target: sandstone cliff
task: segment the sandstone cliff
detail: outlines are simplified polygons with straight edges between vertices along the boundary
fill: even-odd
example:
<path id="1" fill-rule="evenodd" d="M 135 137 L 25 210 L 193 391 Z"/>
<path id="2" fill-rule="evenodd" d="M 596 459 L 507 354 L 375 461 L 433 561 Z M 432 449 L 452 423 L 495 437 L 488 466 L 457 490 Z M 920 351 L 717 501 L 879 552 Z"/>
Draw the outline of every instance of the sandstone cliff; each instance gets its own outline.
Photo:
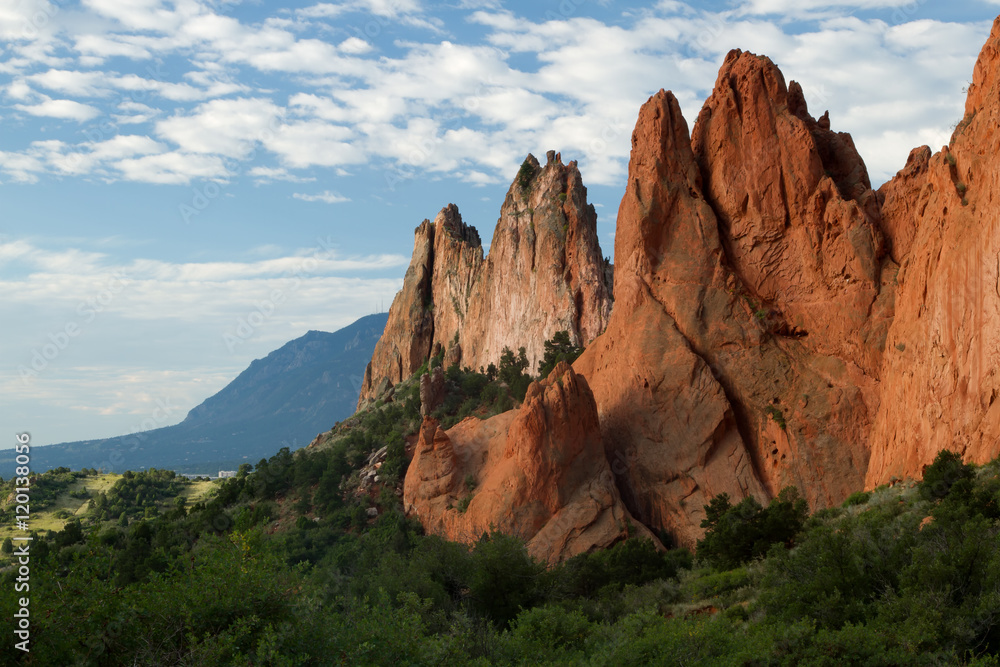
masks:
<path id="1" fill-rule="evenodd" d="M 359 400 L 359 407 L 411 374 L 439 348 L 448 353 L 448 360 L 476 370 L 498 361 L 504 347 L 525 347 L 532 372 L 543 355 L 543 342 L 562 329 L 569 332 L 573 344 L 586 345 L 605 329 L 611 311 L 611 294 L 597 237 L 595 210 L 586 200 L 586 191 L 575 161 L 564 166 L 559 155 L 550 151 L 545 167 L 529 154 L 506 196 L 486 260 L 475 228 L 465 225 L 455 205 L 446 207 L 432 223 L 426 221 L 417 228 L 413 258 L 404 279 L 404 286 L 393 301 L 386 330 L 367 369 Z"/>
<path id="2" fill-rule="evenodd" d="M 393 300 L 384 333 L 376 346 L 371 362 L 367 366 L 359 401 L 359 406 L 414 373 L 430 356 L 435 342 L 439 342 L 443 331 L 456 329 L 463 313 L 456 307 L 457 299 L 467 294 L 483 263 L 483 253 L 480 238 L 475 228 L 464 224 L 456 206 L 451 204 L 440 212 L 433 223 L 426 220 L 416 229 L 413 256 L 404 277 L 403 287 Z"/>
<path id="3" fill-rule="evenodd" d="M 434 532 L 469 540 L 491 522 L 525 534 L 536 552 L 554 560 L 576 551 L 559 537 L 539 537 L 579 492 L 579 479 L 610 474 L 615 482 L 593 512 L 633 516 L 655 532 L 664 529 L 688 547 L 700 537 L 704 505 L 717 493 L 768 499 L 786 485 L 796 485 L 814 510 L 840 503 L 851 492 L 899 478 L 919 476 L 938 451 L 949 447 L 980 463 L 1000 454 L 1000 232 L 996 202 L 1000 197 L 1000 18 L 977 63 L 963 118 L 949 145 L 933 155 L 927 146 L 913 150 L 904 168 L 875 193 L 850 135 L 832 130 L 829 114 L 814 119 L 797 82 L 787 84 L 771 60 L 735 49 L 727 58 L 691 133 L 673 94 L 661 90 L 641 108 L 634 132 L 626 190 L 619 209 L 614 266 L 615 307 L 608 320 L 597 288 L 593 304 L 573 286 L 601 283 L 589 237 L 567 232 L 553 268 L 529 280 L 528 292 L 496 288 L 509 268 L 520 276 L 544 270 L 537 252 L 559 237 L 538 223 L 539 211 L 560 210 L 572 228 L 570 212 L 518 182 L 510 189 L 491 253 L 470 289 L 475 298 L 466 311 L 480 325 L 504 312 L 503 326 L 492 331 L 463 322 L 457 329 L 465 359 L 477 340 L 493 353 L 501 329 L 542 330 L 554 320 L 574 323 L 581 341 L 597 336 L 564 379 L 593 393 L 595 416 L 586 409 L 578 427 L 552 421 L 546 405 L 590 406 L 581 396 L 569 401 L 550 384 L 533 387 L 522 409 L 481 423 L 469 419 L 445 434 L 427 422 L 407 485 L 408 507 Z M 490 480 L 466 516 L 446 508 L 460 498 L 462 474 Z M 558 191 L 548 167 L 528 173 L 538 191 Z M 523 296 L 541 290 L 557 312 L 543 317 Z M 570 248 L 592 258 L 573 270 Z M 417 312 L 409 340 L 425 338 Z M 602 528 L 600 540 L 579 543 L 594 545 L 618 538 Z M 559 438 L 578 440 L 575 449 Z"/>
<path id="4" fill-rule="evenodd" d="M 892 238 L 893 254 L 900 262 L 896 316 L 890 329 L 882 380 L 881 401 L 871 438 L 872 452 L 866 483 L 869 488 L 896 478 L 919 477 L 923 468 L 944 447 L 962 453 L 967 460 L 982 462 L 1000 454 L 1000 376 L 1000 156 L 1000 23 L 998 19 L 975 67 L 962 121 L 958 124 L 950 144 L 932 156 L 929 147 L 914 150 L 904 169 L 880 189 L 886 233 Z"/>
<path id="5" fill-rule="evenodd" d="M 575 365 L 594 387 L 609 459 L 623 462 L 618 482 L 630 509 L 651 527 L 669 529 L 683 544 L 694 544 L 707 500 L 723 490 L 737 499 L 751 493 L 765 500 L 787 485 L 798 486 L 813 508 L 838 502 L 863 483 L 867 461 L 867 434 L 877 400 L 877 375 L 893 299 L 882 296 L 884 279 L 895 267 L 883 261 L 877 199 L 849 136 L 832 133 L 809 115 L 798 84 L 787 86 L 771 60 L 734 50 L 726 59 L 713 92 L 699 116 L 692 139 L 673 94 L 661 91 L 643 106 L 634 133 L 627 188 L 619 210 L 615 257 L 615 307 L 607 330 Z"/>
<path id="6" fill-rule="evenodd" d="M 445 432 L 434 419 L 425 419 L 404 484 L 404 505 L 408 514 L 417 516 L 427 531 L 456 541 L 473 542 L 484 533 L 496 531 L 519 535 L 527 542 L 530 554 L 553 563 L 599 547 L 608 547 L 626 536 L 630 524 L 641 534 L 655 540 L 648 531 L 636 523 L 622 503 L 603 452 L 596 405 L 586 380 L 562 362 L 544 382 L 531 384 L 522 407 L 483 421 L 471 417 Z"/>

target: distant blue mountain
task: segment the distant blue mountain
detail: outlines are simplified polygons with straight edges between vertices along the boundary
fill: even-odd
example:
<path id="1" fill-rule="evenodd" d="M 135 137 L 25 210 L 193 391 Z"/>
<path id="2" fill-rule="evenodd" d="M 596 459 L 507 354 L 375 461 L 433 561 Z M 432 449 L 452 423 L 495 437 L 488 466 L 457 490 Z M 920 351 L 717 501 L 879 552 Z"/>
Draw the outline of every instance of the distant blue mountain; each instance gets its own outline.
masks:
<path id="1" fill-rule="evenodd" d="M 102 468 L 107 471 L 137 470 L 154 467 L 190 473 L 205 473 L 235 468 L 241 463 L 256 463 L 286 446 L 294 450 L 307 444 L 319 433 L 329 430 L 335 423 L 354 413 L 365 369 L 389 316 L 384 313 L 365 317 L 334 333 L 312 331 L 256 361 L 223 389 L 190 411 L 180 424 L 131 435 L 38 447 L 32 450 L 32 470 L 39 472 L 62 466 L 73 469 Z M 0 455 L 0 467 L 11 470 L 13 449 Z"/>

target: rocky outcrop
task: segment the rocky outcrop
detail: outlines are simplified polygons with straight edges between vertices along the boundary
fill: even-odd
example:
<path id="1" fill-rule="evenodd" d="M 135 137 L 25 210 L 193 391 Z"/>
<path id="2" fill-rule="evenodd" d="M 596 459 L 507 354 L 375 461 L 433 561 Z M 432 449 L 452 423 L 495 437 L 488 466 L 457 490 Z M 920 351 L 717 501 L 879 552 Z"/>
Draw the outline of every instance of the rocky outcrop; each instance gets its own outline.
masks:
<path id="1" fill-rule="evenodd" d="M 1000 132 L 1000 23 L 998 19 L 975 67 L 963 117 L 949 144 L 931 157 L 929 148 L 916 149 L 901 172 L 881 189 L 886 230 L 898 230 L 892 246 L 900 262 L 896 315 L 890 329 L 882 380 L 881 401 L 871 437 L 872 449 L 866 484 L 868 488 L 897 478 L 916 477 L 941 449 L 959 451 L 968 461 L 983 462 L 1000 454 L 1000 272 Z"/>
<path id="2" fill-rule="evenodd" d="M 712 296 L 730 308 L 715 217 L 707 202 L 697 194 L 701 178 L 690 145 L 687 127 L 674 95 L 662 91 L 643 106 L 634 132 L 627 191 L 620 207 L 615 252 L 615 306 L 607 331 L 590 346 L 574 367 L 589 380 L 595 393 L 607 455 L 627 504 L 646 525 L 669 528 L 682 543 L 694 543 L 704 506 L 715 494 L 726 492 L 735 498 L 765 495 L 741 436 L 729 400 L 709 365 L 693 350 L 677 325 L 678 312 L 671 313 L 664 297 L 695 315 Z"/>
<path id="3" fill-rule="evenodd" d="M 716 494 L 771 496 L 788 484 L 800 487 L 813 509 L 838 502 L 860 486 L 866 473 L 868 429 L 877 397 L 877 374 L 893 302 L 882 295 L 883 273 L 877 199 L 849 136 L 832 133 L 810 117 L 797 83 L 787 87 L 770 60 L 734 50 L 727 58 L 691 138 L 674 96 L 661 90 L 642 107 L 634 134 L 627 189 L 619 210 L 615 260 L 615 308 L 607 330 L 574 366 L 594 387 L 609 460 L 622 462 L 618 481 L 630 510 L 653 529 L 666 528 L 683 544 L 694 545 L 705 505 Z"/>
<path id="4" fill-rule="evenodd" d="M 575 162 L 563 167 L 557 154 L 543 167 L 529 154 L 506 196 L 494 234 L 489 255 L 469 301 L 469 316 L 459 338 L 465 352 L 463 364 L 475 369 L 498 360 L 504 347 L 525 347 L 530 370 L 535 371 L 544 351 L 544 341 L 560 330 L 568 331 L 574 345 L 586 346 L 603 331 L 610 315 L 611 297 L 605 283 L 604 265 L 596 232 L 596 211 L 586 200 L 586 191 Z"/>
<path id="5" fill-rule="evenodd" d="M 446 392 L 446 383 L 444 373 L 441 366 L 436 366 L 432 372 L 423 374 L 420 378 L 419 388 L 420 406 L 420 413 L 422 417 L 428 416 L 443 402 Z"/>
<path id="6" fill-rule="evenodd" d="M 529 161 L 508 194 L 490 253 L 470 289 L 463 322 L 428 340 L 417 312 L 411 337 L 424 345 L 460 343 L 462 364 L 497 353 L 503 331 L 542 332 L 573 326 L 579 341 L 596 336 L 570 372 L 560 369 L 561 382 L 534 385 L 521 409 L 480 423 L 469 419 L 446 433 L 427 421 L 406 491 L 408 506 L 432 532 L 470 541 L 489 524 L 520 531 L 549 560 L 619 538 L 607 517 L 633 516 L 653 531 L 666 530 L 687 547 L 700 538 L 704 505 L 718 493 L 767 499 L 789 484 L 797 486 L 814 510 L 840 503 L 849 493 L 899 478 L 914 477 L 945 447 L 979 463 L 1000 455 L 1000 128 L 1000 18 L 977 63 L 963 118 L 948 145 L 933 155 L 928 147 L 915 149 L 898 175 L 875 192 L 850 135 L 833 131 L 831 116 L 812 117 L 799 84 L 786 82 L 771 60 L 738 50 L 730 53 L 691 133 L 673 94 L 661 90 L 642 107 L 633 135 L 627 187 L 619 209 L 614 268 L 615 308 L 608 319 L 600 286 L 606 271 L 591 235 L 590 211 L 576 195 L 579 174 Z M 586 483 L 592 503 L 572 526 L 599 526 L 600 539 L 565 541 L 566 527 L 548 528 L 569 507 L 579 507 L 580 480 L 611 475 L 613 485 Z M 466 497 L 465 478 L 477 483 L 464 514 L 454 508 Z M 581 414 L 575 426 L 556 416 Z"/>
<path id="7" fill-rule="evenodd" d="M 654 540 L 654 536 L 635 522 L 621 501 L 603 450 L 595 400 L 586 380 L 563 362 L 542 382 L 531 385 L 521 408 L 481 421 L 471 417 L 445 432 L 434 419 L 425 419 L 404 484 L 404 504 L 408 514 L 418 517 L 426 531 L 457 541 L 473 542 L 484 533 L 499 531 L 523 537 L 532 556 L 554 563 L 598 547 L 606 547 L 626 537 L 630 530 Z"/>
<path id="8" fill-rule="evenodd" d="M 568 331 L 574 344 L 586 345 L 605 329 L 611 311 L 611 293 L 605 278 L 611 273 L 603 260 L 597 236 L 595 209 L 586 201 L 586 191 L 575 161 L 564 166 L 559 155 L 551 151 L 544 167 L 530 154 L 507 193 L 486 260 L 475 228 L 464 224 L 456 206 L 448 205 L 432 223 L 426 221 L 417 227 L 414 254 L 400 290 L 390 309 L 389 322 L 367 370 L 359 398 L 359 407 L 418 370 L 439 345 L 449 362 L 478 370 L 498 361 L 505 346 L 515 350 L 524 345 L 532 371 L 544 354 L 543 342 L 562 329 Z"/>
<path id="9" fill-rule="evenodd" d="M 796 82 L 787 87 L 779 69 L 767 58 L 735 50 L 727 55 L 712 93 L 698 117 L 692 140 L 703 178 L 703 193 L 717 215 L 728 263 L 759 309 L 765 310 L 772 326 L 807 339 L 809 349 L 837 357 L 877 377 L 882 351 L 871 339 L 885 336 L 885 324 L 868 318 L 880 286 L 883 249 L 878 200 L 849 134 L 830 131 L 828 115 L 825 130 L 809 114 L 802 90 Z M 882 326 L 880 334 L 870 330 Z"/>
<path id="10" fill-rule="evenodd" d="M 483 262 L 483 253 L 480 238 L 475 228 L 464 224 L 456 206 L 450 204 L 440 212 L 433 223 L 426 219 L 415 231 L 414 253 L 404 277 L 403 286 L 393 300 L 384 332 L 376 346 L 371 362 L 367 366 L 360 394 L 359 407 L 367 401 L 383 394 L 392 386 L 410 377 L 431 355 L 434 346 L 445 332 L 456 330 L 462 316 L 457 297 L 467 293 Z"/>
<path id="11" fill-rule="evenodd" d="M 888 244 L 888 249 L 894 262 L 899 265 L 909 253 L 915 237 L 922 207 L 920 194 L 926 181 L 931 155 L 930 147 L 924 146 L 912 150 L 909 155 L 905 167 L 897 173 L 895 177 L 880 188 L 878 194 L 881 211 L 881 227 Z"/>

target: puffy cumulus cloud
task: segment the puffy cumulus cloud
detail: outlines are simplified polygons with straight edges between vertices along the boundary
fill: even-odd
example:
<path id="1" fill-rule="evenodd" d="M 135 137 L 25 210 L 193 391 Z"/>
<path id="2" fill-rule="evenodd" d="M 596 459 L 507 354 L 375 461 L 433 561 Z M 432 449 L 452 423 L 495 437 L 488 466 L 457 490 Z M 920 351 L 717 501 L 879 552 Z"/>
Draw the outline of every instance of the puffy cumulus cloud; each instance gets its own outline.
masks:
<path id="1" fill-rule="evenodd" d="M 15 108 L 30 115 L 75 121 L 81 123 L 91 120 L 101 115 L 101 111 L 94 106 L 67 99 L 51 99 L 47 98 L 35 104 L 23 104 L 15 105 Z"/>
<path id="2" fill-rule="evenodd" d="M 184 185 L 196 179 L 213 180 L 224 180 L 231 176 L 225 160 L 218 156 L 178 151 L 172 151 L 164 153 L 117 160 L 112 166 L 125 180 L 161 184 Z"/>
<path id="3" fill-rule="evenodd" d="M 74 38 L 74 49 L 92 65 L 101 65 L 107 58 L 120 57 L 136 60 L 144 60 L 150 58 L 152 54 L 148 46 L 141 44 L 127 36 L 95 34 L 83 34 Z"/>
<path id="4" fill-rule="evenodd" d="M 29 76 L 28 80 L 37 87 L 45 88 L 63 94 L 79 96 L 96 96 L 106 94 L 103 84 L 106 76 L 101 72 L 91 71 L 79 71 L 51 69 L 45 72 Z"/>
<path id="5" fill-rule="evenodd" d="M 113 114 L 115 121 L 121 125 L 140 124 L 147 123 L 156 117 L 161 113 L 160 110 L 156 109 L 145 104 L 129 100 L 124 100 L 117 105 L 118 113 Z"/>
<path id="6" fill-rule="evenodd" d="M 330 190 L 326 190 L 317 194 L 295 193 L 292 196 L 293 198 L 308 202 L 320 202 L 330 204 L 342 203 L 350 201 L 350 198 L 344 196 Z"/>
<path id="7" fill-rule="evenodd" d="M 293 168 L 304 168 L 314 166 L 329 167 L 363 163 L 368 159 L 363 147 L 354 140 L 355 134 L 350 128 L 317 121 L 305 121 L 281 124 L 275 132 L 269 134 L 263 138 L 263 145 L 269 150 L 278 155 L 284 164 Z"/>
<path id="8" fill-rule="evenodd" d="M 182 24 L 185 15 L 199 11 L 198 3 L 189 1 L 175 2 L 171 8 L 161 0 L 82 0 L 82 5 L 92 10 L 96 13 L 120 23 L 123 27 L 135 30 L 146 31 L 168 32 L 177 28 Z"/>
<path id="9" fill-rule="evenodd" d="M 338 48 L 339 51 L 346 54 L 357 55 L 365 54 L 373 50 L 373 48 L 369 43 L 362 39 L 357 37 L 351 37 L 341 42 Z"/>
<path id="10" fill-rule="evenodd" d="M 5 180 L 17 183 L 34 183 L 38 182 L 40 175 L 47 171 L 47 163 L 37 155 L 26 152 L 6 152 L 0 151 L 0 168 L 6 176 Z"/>
<path id="11" fill-rule="evenodd" d="M 232 158 L 241 158 L 247 155 L 276 128 L 284 111 L 269 100 L 258 98 L 215 99 L 200 105 L 188 114 L 179 113 L 156 123 L 156 135 L 175 144 L 183 151 L 191 153 L 220 155 Z"/>
<path id="12" fill-rule="evenodd" d="M 112 178 L 116 163 L 123 159 L 163 153 L 166 147 L 148 137 L 140 135 L 116 135 L 107 140 L 90 141 L 80 144 L 70 144 L 57 140 L 34 141 L 25 152 L 20 154 L 0 153 L 0 168 L 18 182 L 36 182 L 39 174 L 47 171 L 70 175 L 96 175 L 106 178 Z"/>
<path id="13" fill-rule="evenodd" d="M 507 179 L 525 152 L 554 148 L 577 157 L 590 184 L 620 185 L 628 159 L 628 133 L 640 104 L 660 87 L 673 89 L 692 124 L 726 52 L 734 46 L 771 56 L 789 79 L 799 79 L 815 112 L 829 109 L 838 129 L 852 132 L 877 182 L 905 161 L 905 151 L 883 152 L 893 131 L 938 137 L 960 113 L 961 95 L 955 84 L 968 74 L 989 25 L 931 20 L 904 0 L 745 0 L 719 12 L 674 0 L 620 9 L 595 11 L 577 2 L 565 18 L 553 12 L 535 21 L 489 1 L 462 2 L 448 12 L 463 11 L 470 27 L 454 25 L 448 39 L 428 38 L 423 28 L 440 29 L 431 9 L 416 0 L 350 0 L 318 3 L 249 21 L 204 0 L 82 0 L 81 8 L 93 14 L 74 28 L 54 13 L 50 31 L 0 57 L 0 67 L 15 73 L 5 91 L 11 109 L 24 114 L 76 123 L 94 121 L 101 112 L 131 135 L 150 134 L 160 143 L 158 152 L 123 157 L 114 166 L 99 158 L 66 160 L 35 147 L 0 155 L 0 168 L 11 180 L 32 181 L 48 172 L 166 183 L 246 175 L 257 184 L 292 179 L 290 170 L 332 169 L 368 163 L 377 168 L 419 168 L 476 183 Z M 137 71 L 149 59 L 172 63 L 153 72 L 92 70 L 85 64 L 111 58 L 134 60 Z M 390 50 L 350 26 L 366 17 L 399 33 Z M 268 152 L 282 172 L 257 172 L 225 162 L 255 154 L 256 147 Z M 0 30 L 24 21 L 25 13 L 0 9 Z M 90 146 L 61 147 L 60 155 L 90 155 Z"/>
<path id="14" fill-rule="evenodd" d="M 44 0 L 21 0 L 17 2 L 6 2 L 0 5 L 0 38 L 7 42 L 15 42 L 34 39 L 47 26 L 58 9 L 55 4 Z"/>
<path id="15" fill-rule="evenodd" d="M 383 23 L 389 21 L 435 33 L 442 32 L 444 22 L 426 14 L 425 8 L 414 0 L 350 0 L 345 2 L 333 3 L 321 3 L 297 10 L 295 14 L 298 19 L 309 21 L 327 21 L 341 18 L 349 14 L 365 14 L 377 16 L 379 21 L 371 23 L 380 30 Z"/>

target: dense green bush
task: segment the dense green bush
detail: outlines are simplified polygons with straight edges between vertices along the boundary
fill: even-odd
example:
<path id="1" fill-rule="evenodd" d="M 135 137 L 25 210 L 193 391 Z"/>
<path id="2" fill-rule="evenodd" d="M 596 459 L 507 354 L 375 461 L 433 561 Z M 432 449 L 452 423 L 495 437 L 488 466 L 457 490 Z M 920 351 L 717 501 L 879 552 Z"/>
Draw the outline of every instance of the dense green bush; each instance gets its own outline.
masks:
<path id="1" fill-rule="evenodd" d="M 959 492 L 966 492 L 971 489 L 970 483 L 975 474 L 973 465 L 963 463 L 961 456 L 948 450 L 940 451 L 930 466 L 925 467 L 923 478 L 920 484 L 920 494 L 927 499 L 940 499 L 946 497 L 957 484 Z"/>
<path id="2" fill-rule="evenodd" d="M 785 487 L 766 509 L 750 495 L 734 507 L 725 492 L 713 498 L 705 508 L 706 517 L 701 523 L 701 527 L 707 529 L 704 538 L 697 543 L 697 558 L 721 568 L 733 568 L 752 559 L 763 557 L 773 544 L 791 545 L 794 538 L 801 530 L 808 515 L 808 506 L 795 487 Z"/>

